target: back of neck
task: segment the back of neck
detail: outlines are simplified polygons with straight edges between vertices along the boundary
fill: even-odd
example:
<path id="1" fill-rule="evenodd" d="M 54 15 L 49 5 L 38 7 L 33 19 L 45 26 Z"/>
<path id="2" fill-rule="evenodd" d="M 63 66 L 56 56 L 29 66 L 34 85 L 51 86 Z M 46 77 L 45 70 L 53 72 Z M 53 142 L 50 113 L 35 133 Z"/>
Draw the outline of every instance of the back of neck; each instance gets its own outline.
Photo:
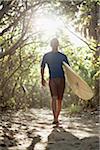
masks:
<path id="1" fill-rule="evenodd" d="M 58 52 L 58 48 L 52 48 L 52 52 Z"/>

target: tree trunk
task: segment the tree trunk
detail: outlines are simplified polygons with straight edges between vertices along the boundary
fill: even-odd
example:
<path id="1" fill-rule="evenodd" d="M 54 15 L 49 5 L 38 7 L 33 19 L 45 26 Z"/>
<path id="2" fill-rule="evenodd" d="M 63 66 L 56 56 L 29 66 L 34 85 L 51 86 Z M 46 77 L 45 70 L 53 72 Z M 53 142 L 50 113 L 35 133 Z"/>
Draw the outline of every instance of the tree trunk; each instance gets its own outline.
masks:
<path id="1" fill-rule="evenodd" d="M 97 71 L 95 72 L 100 71 L 97 69 L 99 69 L 97 65 L 98 60 L 99 56 L 99 50 L 100 50 L 98 46 L 99 41 L 100 43 L 99 38 L 99 27 L 98 22 L 100 18 L 99 17 L 99 9 L 100 9 L 98 4 L 96 3 L 98 2 L 93 2 L 93 7 L 91 11 L 91 23 L 90 23 L 92 31 L 92 36 L 93 38 L 96 42 L 96 48 L 94 56 L 94 62 L 93 62 L 95 70 Z M 99 76 L 95 77 L 95 95 L 94 100 L 96 108 L 98 107 L 99 103 L 99 77 L 97 77 Z"/>

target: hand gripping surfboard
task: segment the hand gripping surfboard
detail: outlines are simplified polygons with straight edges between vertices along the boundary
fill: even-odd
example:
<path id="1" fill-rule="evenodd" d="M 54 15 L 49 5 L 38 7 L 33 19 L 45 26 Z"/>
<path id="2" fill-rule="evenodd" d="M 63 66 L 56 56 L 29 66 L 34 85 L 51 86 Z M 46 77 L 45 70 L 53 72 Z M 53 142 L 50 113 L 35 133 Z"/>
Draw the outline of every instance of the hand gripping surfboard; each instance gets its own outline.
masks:
<path id="1" fill-rule="evenodd" d="M 63 65 L 66 77 L 67 77 L 67 81 L 70 87 L 75 94 L 80 98 L 84 100 L 88 100 L 92 98 L 94 94 L 93 94 L 92 90 L 86 82 L 78 75 L 77 75 L 67 63 L 63 62 Z"/>

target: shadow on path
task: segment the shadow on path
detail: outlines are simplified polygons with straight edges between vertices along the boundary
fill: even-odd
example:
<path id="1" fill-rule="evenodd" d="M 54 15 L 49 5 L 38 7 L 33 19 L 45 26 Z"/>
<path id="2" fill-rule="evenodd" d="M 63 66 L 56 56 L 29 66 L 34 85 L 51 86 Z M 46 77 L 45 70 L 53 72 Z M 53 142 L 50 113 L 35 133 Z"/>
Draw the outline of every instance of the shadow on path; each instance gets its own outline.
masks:
<path id="1" fill-rule="evenodd" d="M 36 136 L 35 138 L 34 136 L 30 145 L 27 149 L 28 150 L 34 150 L 34 148 L 35 144 L 39 142 L 41 140 L 40 137 L 41 136 Z"/>
<path id="2" fill-rule="evenodd" d="M 51 133 L 48 137 L 48 143 L 46 149 L 47 150 L 99 150 L 99 137 L 95 136 L 82 139 L 80 139 L 75 136 L 69 132 L 68 132 L 62 127 L 56 127 L 58 128 L 54 128 Z"/>
<path id="3" fill-rule="evenodd" d="M 3 126 L 2 128 L 4 129 L 2 130 L 3 134 L 1 138 L 0 136 L 1 139 L 0 140 L 0 150 L 8 150 L 9 148 L 10 147 L 17 146 L 17 142 L 14 137 L 13 131 L 8 129 L 8 128 Z"/>

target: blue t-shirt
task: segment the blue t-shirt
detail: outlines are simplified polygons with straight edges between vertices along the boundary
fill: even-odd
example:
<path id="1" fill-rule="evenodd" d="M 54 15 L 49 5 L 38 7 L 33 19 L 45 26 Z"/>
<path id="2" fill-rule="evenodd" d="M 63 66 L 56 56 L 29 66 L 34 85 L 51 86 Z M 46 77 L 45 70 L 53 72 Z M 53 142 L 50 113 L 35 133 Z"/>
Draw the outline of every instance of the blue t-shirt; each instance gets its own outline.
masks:
<path id="1" fill-rule="evenodd" d="M 68 58 L 67 60 L 66 54 L 65 56 L 63 53 L 59 52 L 55 52 L 51 51 L 51 52 L 46 53 L 43 57 L 41 64 L 41 67 L 45 68 L 46 63 L 47 64 L 49 69 L 49 77 L 52 78 L 63 78 L 64 77 L 64 73 L 62 65 L 64 60 L 69 66 Z"/>

